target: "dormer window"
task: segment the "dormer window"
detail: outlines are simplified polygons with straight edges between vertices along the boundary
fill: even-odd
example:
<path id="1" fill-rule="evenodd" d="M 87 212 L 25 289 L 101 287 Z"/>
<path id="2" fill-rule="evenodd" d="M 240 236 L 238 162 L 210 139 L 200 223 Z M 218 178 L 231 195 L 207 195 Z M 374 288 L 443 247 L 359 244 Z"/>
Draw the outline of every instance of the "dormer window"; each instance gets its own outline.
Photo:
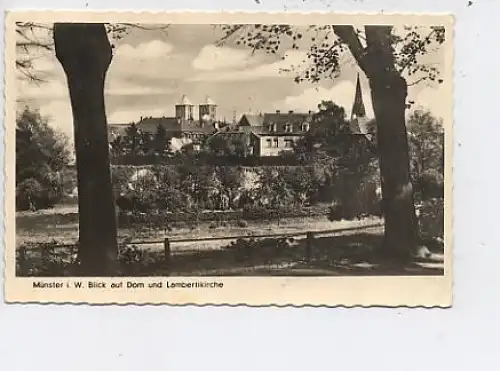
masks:
<path id="1" fill-rule="evenodd" d="M 291 133 L 292 131 L 292 125 L 288 123 L 284 125 L 284 129 L 286 133 Z"/>
<path id="2" fill-rule="evenodd" d="M 276 132 L 277 128 L 276 123 L 271 123 L 269 126 L 269 132 Z"/>
<path id="3" fill-rule="evenodd" d="M 301 129 L 304 133 L 305 132 L 309 131 L 309 127 L 310 128 L 308 123 L 304 123 L 301 125 Z"/>

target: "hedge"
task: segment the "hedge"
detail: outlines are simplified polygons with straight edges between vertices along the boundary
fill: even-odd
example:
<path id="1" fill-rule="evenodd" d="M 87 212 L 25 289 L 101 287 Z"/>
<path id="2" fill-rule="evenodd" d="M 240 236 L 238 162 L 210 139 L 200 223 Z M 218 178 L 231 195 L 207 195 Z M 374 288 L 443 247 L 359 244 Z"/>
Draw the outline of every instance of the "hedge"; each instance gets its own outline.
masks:
<path id="1" fill-rule="evenodd" d="M 203 211 L 199 213 L 180 212 L 176 213 L 166 212 L 165 211 L 154 213 L 122 212 L 118 213 L 118 224 L 120 228 L 128 228 L 142 226 L 148 226 L 154 228 L 160 228 L 164 227 L 170 223 L 180 223 L 178 222 L 192 223 L 212 221 L 230 221 L 257 220 L 274 220 L 282 218 L 300 218 L 316 216 L 323 216 L 328 214 L 329 206 L 319 206 L 303 208 L 284 208 L 276 210 L 260 208 L 256 208 L 241 210 L 219 211 Z"/>

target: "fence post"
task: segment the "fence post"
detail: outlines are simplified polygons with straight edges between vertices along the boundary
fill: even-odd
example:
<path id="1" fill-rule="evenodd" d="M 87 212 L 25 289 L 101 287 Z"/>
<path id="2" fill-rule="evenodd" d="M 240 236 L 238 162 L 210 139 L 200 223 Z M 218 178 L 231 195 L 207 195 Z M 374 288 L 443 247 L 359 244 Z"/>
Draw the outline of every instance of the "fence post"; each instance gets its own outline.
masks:
<path id="1" fill-rule="evenodd" d="M 171 253 L 170 245 L 170 241 L 169 238 L 165 238 L 164 241 L 164 251 L 165 265 L 168 266 L 170 265 Z"/>
<path id="2" fill-rule="evenodd" d="M 312 261 L 313 257 L 313 241 L 314 237 L 313 232 L 307 232 L 306 235 L 306 260 L 309 264 Z"/>
<path id="3" fill-rule="evenodd" d="M 18 275 L 23 275 L 25 274 L 26 262 L 26 248 L 23 244 L 19 249 L 19 268 L 20 272 L 18 272 Z"/>
<path id="4" fill-rule="evenodd" d="M 50 253 L 49 249 L 48 244 L 46 245 L 42 245 L 41 250 L 41 256 L 43 264 L 45 264 L 50 258 Z"/>

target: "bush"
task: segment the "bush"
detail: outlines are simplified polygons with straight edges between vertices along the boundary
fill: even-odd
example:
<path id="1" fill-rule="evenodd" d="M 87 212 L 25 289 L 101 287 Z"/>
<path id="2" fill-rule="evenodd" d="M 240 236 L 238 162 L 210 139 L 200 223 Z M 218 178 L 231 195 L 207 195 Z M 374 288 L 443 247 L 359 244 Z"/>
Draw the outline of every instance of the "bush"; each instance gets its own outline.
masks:
<path id="1" fill-rule="evenodd" d="M 65 183 L 62 175 L 69 162 L 69 153 L 67 149 L 67 138 L 50 127 L 46 118 L 42 117 L 38 111 L 27 107 L 18 115 L 16 122 L 16 209 L 20 210 L 51 208 L 63 198 Z"/>
<path id="2" fill-rule="evenodd" d="M 217 227 L 217 223 L 213 222 L 212 221 L 209 225 L 209 229 L 216 229 Z"/>
<path id="3" fill-rule="evenodd" d="M 339 204 L 334 204 L 330 206 L 329 207 L 328 212 L 328 216 L 327 216 L 329 221 L 338 221 L 342 220 L 343 217 L 342 208 Z"/>
<path id="4" fill-rule="evenodd" d="M 16 185 L 16 210 L 35 210 L 51 208 L 62 199 L 63 195 L 62 189 L 56 184 L 43 184 L 34 178 L 27 178 Z"/>
<path id="5" fill-rule="evenodd" d="M 242 220 L 240 218 L 237 222 L 238 227 L 243 228 L 247 228 L 248 226 L 248 222 L 246 220 Z"/>
<path id="6" fill-rule="evenodd" d="M 225 190 L 230 197 L 229 204 L 230 208 L 244 210 L 240 218 L 248 220 L 255 219 L 268 219 L 285 216 L 289 213 L 309 215 L 299 210 L 322 200 L 326 197 L 331 200 L 340 200 L 347 207 L 351 199 L 361 201 L 363 195 L 351 197 L 354 191 L 350 188 L 342 194 L 333 184 L 343 184 L 346 174 L 327 174 L 327 169 L 308 166 L 273 166 L 245 168 L 241 167 L 197 165 L 157 165 L 148 167 L 112 166 L 113 185 L 118 206 L 123 210 L 149 212 L 153 210 L 176 212 L 189 212 L 221 209 L 220 190 Z M 133 175 L 142 169 L 150 171 L 142 179 L 133 180 Z M 351 210 L 354 218 L 357 210 Z M 370 210 L 361 210 L 370 215 Z M 267 201 L 269 206 L 262 205 Z M 348 213 L 344 209 L 343 214 Z"/>
<path id="7" fill-rule="evenodd" d="M 415 190 L 416 196 L 422 200 L 426 200 L 434 198 L 444 198 L 444 178 L 443 174 L 435 170 L 429 170 L 424 172 L 416 179 L 415 184 Z"/>
<path id="8" fill-rule="evenodd" d="M 433 239 L 444 237 L 444 200 L 437 198 L 427 200 L 423 203 L 417 206 L 417 211 L 421 237 L 424 239 L 428 238 Z"/>

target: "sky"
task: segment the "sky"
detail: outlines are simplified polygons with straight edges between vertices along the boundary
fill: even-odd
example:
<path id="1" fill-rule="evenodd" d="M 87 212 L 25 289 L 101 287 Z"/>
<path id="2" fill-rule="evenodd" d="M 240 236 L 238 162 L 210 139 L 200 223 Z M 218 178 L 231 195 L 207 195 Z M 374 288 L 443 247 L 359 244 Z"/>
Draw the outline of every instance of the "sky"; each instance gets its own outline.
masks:
<path id="1" fill-rule="evenodd" d="M 230 121 L 244 113 L 273 112 L 277 110 L 303 112 L 316 109 L 321 100 L 330 100 L 344 107 L 349 116 L 354 97 L 356 77 L 360 75 L 367 115 L 373 117 L 368 81 L 347 52 L 342 56 L 340 74 L 332 79 L 324 79 L 318 84 L 294 82 L 294 77 L 309 66 L 306 56 L 310 46 L 310 39 L 303 38 L 298 50 L 292 50 L 291 45 L 283 43 L 277 55 L 269 55 L 262 51 L 254 51 L 231 40 L 223 46 L 215 46 L 224 34 L 220 26 L 206 25 L 172 25 L 164 29 L 146 30 L 134 27 L 120 40 L 110 39 L 114 46 L 114 55 L 106 77 L 105 100 L 108 124 L 125 124 L 139 120 L 141 116 L 174 116 L 176 103 L 186 94 L 193 104 L 201 104 L 208 96 L 217 103 L 217 118 Z M 72 137 L 72 116 L 65 76 L 61 66 L 51 51 L 30 51 L 30 58 L 34 58 L 34 72 L 45 81 L 38 84 L 18 77 L 18 107 L 26 105 L 40 109 L 41 113 L 49 118 L 50 125 Z M 415 101 L 414 109 L 421 108 L 429 110 L 438 117 L 443 117 L 445 107 L 439 104 L 440 87 L 421 83 L 409 88 L 409 100 Z M 426 56 L 426 60 L 434 64 L 444 64 L 443 52 L 438 49 Z M 50 35 L 37 35 L 40 37 L 50 39 Z M 294 70 L 286 72 L 282 69 Z"/>

